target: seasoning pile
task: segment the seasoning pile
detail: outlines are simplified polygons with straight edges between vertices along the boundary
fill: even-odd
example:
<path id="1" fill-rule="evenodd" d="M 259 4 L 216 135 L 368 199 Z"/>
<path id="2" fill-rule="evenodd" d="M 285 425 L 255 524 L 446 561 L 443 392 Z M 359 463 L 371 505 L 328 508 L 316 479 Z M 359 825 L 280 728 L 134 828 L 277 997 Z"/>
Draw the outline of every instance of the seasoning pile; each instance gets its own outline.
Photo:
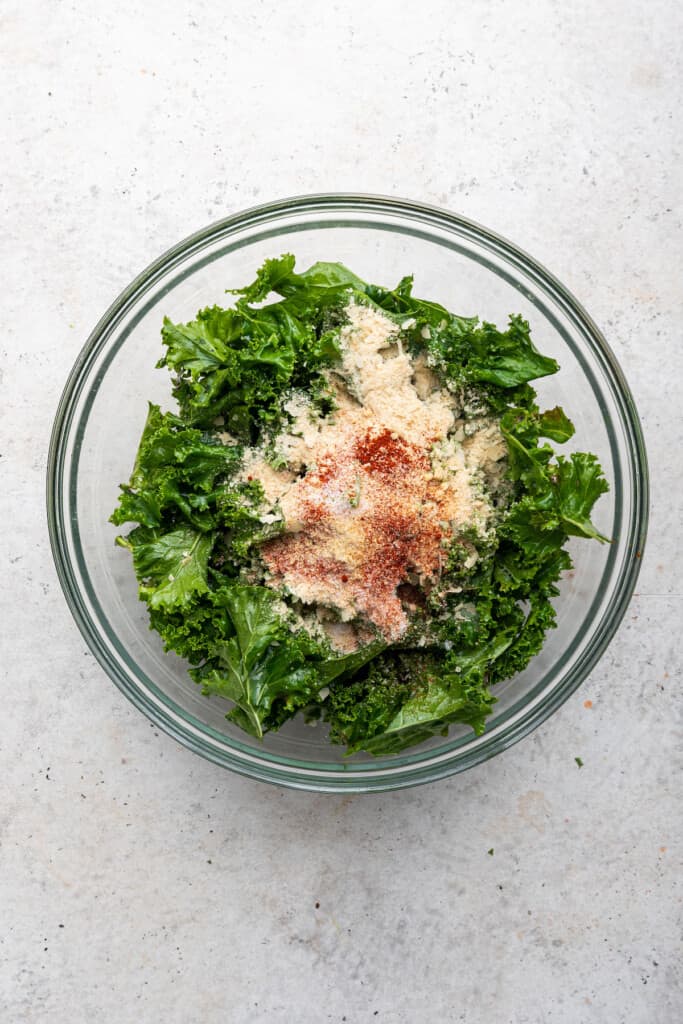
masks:
<path id="1" fill-rule="evenodd" d="M 340 331 L 341 359 L 333 374 L 334 411 L 322 416 L 301 395 L 292 406 L 296 419 L 270 447 L 285 464 L 278 474 L 268 473 L 270 495 L 276 499 L 268 514 L 283 510 L 283 534 L 262 546 L 261 555 L 269 571 L 268 585 L 298 600 L 304 618 L 313 611 L 336 649 L 353 651 L 371 638 L 373 627 L 388 644 L 399 639 L 409 627 L 409 614 L 422 604 L 440 578 L 449 545 L 459 528 L 466 526 L 484 533 L 493 508 L 481 484 L 481 474 L 507 454 L 501 433 L 485 418 L 474 425 L 487 432 L 488 446 L 471 447 L 480 430 L 470 434 L 467 448 L 450 442 L 461 409 L 455 395 L 440 386 L 437 377 L 400 348 L 400 328 L 390 318 L 366 306 L 351 304 L 346 311 L 349 322 Z M 267 456 L 262 452 L 251 451 L 247 460 L 248 476 L 257 480 Z M 481 463 L 468 458 L 468 451 L 480 456 Z"/>

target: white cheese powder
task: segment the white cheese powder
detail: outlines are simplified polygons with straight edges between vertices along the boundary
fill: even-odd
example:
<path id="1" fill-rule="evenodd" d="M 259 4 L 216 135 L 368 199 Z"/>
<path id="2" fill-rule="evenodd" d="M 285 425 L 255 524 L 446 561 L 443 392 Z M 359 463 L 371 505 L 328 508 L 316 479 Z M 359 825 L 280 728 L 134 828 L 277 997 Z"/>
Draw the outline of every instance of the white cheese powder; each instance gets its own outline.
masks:
<path id="1" fill-rule="evenodd" d="M 504 459 L 507 447 L 495 421 L 477 419 L 474 432 L 465 438 L 456 419 L 461 412 L 457 395 L 442 387 L 423 357 L 413 358 L 401 346 L 398 328 L 390 319 L 372 307 L 351 303 L 347 308 L 348 321 L 340 330 L 341 361 L 328 376 L 337 409 L 323 417 L 302 393 L 293 394 L 284 406 L 293 422 L 274 442 L 274 451 L 286 468 L 274 470 L 261 450 L 248 451 L 241 478 L 260 480 L 271 516 L 275 506 L 284 520 L 284 534 L 263 546 L 262 553 L 271 574 L 268 582 L 319 613 L 318 618 L 336 650 L 348 651 L 357 648 L 360 638 L 354 623 L 370 623 L 389 640 L 395 640 L 408 628 L 407 616 L 396 590 L 409 573 L 423 584 L 435 583 L 442 562 L 438 552 L 462 527 L 473 526 L 484 534 L 493 509 L 481 486 L 481 476 Z M 381 467 L 384 454 L 379 437 L 405 456 L 411 473 L 373 472 L 362 454 L 362 445 L 370 446 Z M 384 578 L 377 575 L 376 560 L 390 565 L 396 544 L 402 544 L 415 565 L 406 564 L 402 575 L 387 568 Z M 398 512 L 402 526 L 395 526 Z"/>

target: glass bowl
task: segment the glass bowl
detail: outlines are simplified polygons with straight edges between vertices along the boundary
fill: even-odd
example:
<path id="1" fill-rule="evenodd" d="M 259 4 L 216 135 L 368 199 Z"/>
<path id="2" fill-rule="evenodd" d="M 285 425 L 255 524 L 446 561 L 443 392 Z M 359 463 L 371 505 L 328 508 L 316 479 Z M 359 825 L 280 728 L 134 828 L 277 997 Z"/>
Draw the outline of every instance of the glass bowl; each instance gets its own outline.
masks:
<path id="1" fill-rule="evenodd" d="M 302 789 L 355 792 L 392 789 L 432 781 L 473 766 L 517 742 L 552 714 L 582 682 L 607 646 L 621 620 L 636 581 L 647 524 L 647 466 L 638 417 L 627 384 L 604 338 L 581 306 L 549 272 L 511 243 L 455 214 L 417 203 L 373 196 L 327 195 L 295 198 L 257 207 L 204 228 L 171 249 L 130 284 L 97 324 L 69 376 L 54 422 L 48 466 L 48 516 L 54 558 L 66 598 L 85 640 L 110 677 L 148 718 L 194 751 L 223 766 L 258 779 Z M 477 738 L 464 725 L 399 755 L 376 758 L 361 754 L 348 757 L 327 742 L 325 726 L 311 727 L 296 719 L 258 743 L 224 719 L 228 702 L 203 696 L 178 657 L 163 652 L 158 636 L 149 630 L 145 608 L 139 601 L 129 553 L 113 544 L 117 529 L 108 522 L 121 481 L 128 480 L 149 399 L 172 408 L 169 373 L 154 368 L 161 353 L 160 328 L 164 314 L 177 321 L 190 321 L 201 307 L 223 301 L 225 289 L 247 283 L 264 259 L 293 251 L 301 268 L 319 260 L 342 261 L 365 279 L 391 286 L 407 273 L 415 275 L 415 294 L 441 303 L 452 311 L 504 324 L 511 311 L 529 319 L 537 347 L 560 362 L 560 373 L 536 383 L 542 406 L 564 405 L 577 431 L 568 447 L 596 452 L 612 488 L 596 507 L 595 525 L 613 541 L 608 545 L 576 539 L 570 545 L 575 568 L 564 577 L 556 604 L 559 620 L 541 652 L 522 674 L 495 687 L 498 700 L 485 733 Z"/>

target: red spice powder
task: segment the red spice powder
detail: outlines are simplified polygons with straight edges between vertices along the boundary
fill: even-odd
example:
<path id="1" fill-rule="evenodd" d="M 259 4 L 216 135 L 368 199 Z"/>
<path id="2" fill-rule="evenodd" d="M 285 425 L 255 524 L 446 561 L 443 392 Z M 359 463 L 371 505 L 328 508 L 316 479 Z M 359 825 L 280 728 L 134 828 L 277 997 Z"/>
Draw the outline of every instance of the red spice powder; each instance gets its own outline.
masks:
<path id="1" fill-rule="evenodd" d="M 325 505 L 318 501 L 313 500 L 309 498 L 305 498 L 302 502 L 301 506 L 303 515 L 302 518 L 306 524 L 310 524 L 317 523 L 329 517 L 329 513 Z"/>
<path id="2" fill-rule="evenodd" d="M 415 446 L 410 444 L 401 438 L 385 429 L 378 433 L 368 432 L 356 441 L 353 450 L 353 454 L 358 461 L 368 472 L 379 473 L 393 472 L 399 469 L 407 469 L 417 463 L 424 464 L 426 455 Z"/>
<path id="3" fill-rule="evenodd" d="M 328 481 L 335 475 L 337 469 L 337 460 L 334 454 L 329 453 L 318 460 L 315 475 L 322 484 Z"/>

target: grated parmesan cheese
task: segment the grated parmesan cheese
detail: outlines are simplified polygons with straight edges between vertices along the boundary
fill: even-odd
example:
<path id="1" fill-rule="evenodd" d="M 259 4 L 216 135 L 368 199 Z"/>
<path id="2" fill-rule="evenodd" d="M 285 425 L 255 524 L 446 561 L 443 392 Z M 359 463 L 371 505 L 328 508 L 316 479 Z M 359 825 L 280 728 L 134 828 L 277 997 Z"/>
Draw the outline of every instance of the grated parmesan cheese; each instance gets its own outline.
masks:
<path id="1" fill-rule="evenodd" d="M 335 651 L 350 652 L 371 638 L 373 628 L 388 641 L 397 640 L 410 625 L 399 589 L 409 578 L 428 588 L 440 578 L 444 547 L 460 528 L 473 525 L 483 533 L 493 510 L 480 485 L 481 470 L 503 458 L 506 446 L 496 424 L 482 419 L 468 438 L 463 435 L 459 395 L 443 387 L 423 356 L 414 359 L 401 347 L 397 326 L 377 309 L 352 302 L 347 308 L 348 321 L 340 330 L 341 362 L 327 375 L 337 409 L 323 417 L 303 393 L 294 393 L 283 406 L 293 422 L 275 439 L 274 448 L 287 467 L 275 471 L 260 449 L 247 452 L 241 476 L 260 480 L 268 506 L 268 522 L 275 513 L 284 519 L 284 533 L 263 545 L 261 554 L 269 571 L 268 583 L 313 610 Z"/>

